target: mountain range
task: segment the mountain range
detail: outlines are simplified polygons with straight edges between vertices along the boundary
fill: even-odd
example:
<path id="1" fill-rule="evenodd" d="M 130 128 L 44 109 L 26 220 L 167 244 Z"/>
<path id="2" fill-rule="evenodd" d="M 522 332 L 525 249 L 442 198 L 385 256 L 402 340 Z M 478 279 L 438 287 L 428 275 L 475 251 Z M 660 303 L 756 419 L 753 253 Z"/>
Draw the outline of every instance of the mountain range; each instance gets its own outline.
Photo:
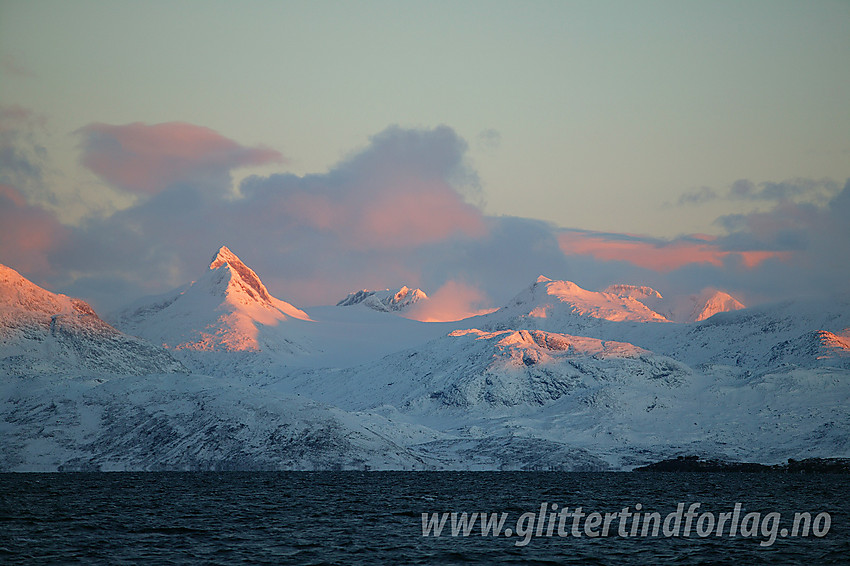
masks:
<path id="1" fill-rule="evenodd" d="M 425 293 L 420 289 L 411 289 L 406 286 L 403 286 L 397 290 L 392 290 L 388 289 L 375 291 L 364 289 L 350 294 L 344 299 L 338 302 L 336 306 L 345 306 L 362 305 L 380 312 L 403 311 L 409 307 L 421 301 L 428 301 L 429 299 Z"/>
<path id="2" fill-rule="evenodd" d="M 669 300 L 650 287 L 618 284 L 597 292 L 541 276 L 494 312 L 454 322 L 427 323 L 405 318 L 406 309 L 430 300 L 421 289 L 356 290 L 334 306 L 301 309 L 271 295 L 257 274 L 226 247 L 221 247 L 198 279 L 164 295 L 140 300 L 103 320 L 85 302 L 41 289 L 7 266 L 0 267 L 0 435 L 4 440 L 0 470 L 321 469 L 544 469 L 589 470 L 629 469 L 655 460 L 687 454 L 776 463 L 792 458 L 850 456 L 850 303 L 846 296 L 747 307 L 726 293 L 712 289 Z"/>

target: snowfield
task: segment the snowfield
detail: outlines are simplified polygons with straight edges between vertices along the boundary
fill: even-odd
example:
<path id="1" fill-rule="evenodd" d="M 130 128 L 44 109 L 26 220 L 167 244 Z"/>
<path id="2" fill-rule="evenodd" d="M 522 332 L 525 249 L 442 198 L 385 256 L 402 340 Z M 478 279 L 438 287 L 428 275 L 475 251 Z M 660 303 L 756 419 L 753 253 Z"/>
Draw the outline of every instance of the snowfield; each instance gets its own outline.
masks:
<path id="1" fill-rule="evenodd" d="M 537 469 L 592 470 L 625 469 L 684 454 L 777 464 L 791 458 L 850 456 L 850 297 L 747 307 L 718 289 L 669 300 L 651 288 L 620 284 L 598 292 L 541 276 L 496 312 L 455 322 L 425 323 L 404 318 L 405 309 L 428 298 L 418 289 L 355 292 L 335 306 L 300 309 L 271 295 L 256 274 L 224 246 L 198 280 L 172 292 L 135 303 L 103 322 L 86 303 L 40 289 L 8 267 L 0 267 L 0 471 L 98 470 L 315 469 Z"/>

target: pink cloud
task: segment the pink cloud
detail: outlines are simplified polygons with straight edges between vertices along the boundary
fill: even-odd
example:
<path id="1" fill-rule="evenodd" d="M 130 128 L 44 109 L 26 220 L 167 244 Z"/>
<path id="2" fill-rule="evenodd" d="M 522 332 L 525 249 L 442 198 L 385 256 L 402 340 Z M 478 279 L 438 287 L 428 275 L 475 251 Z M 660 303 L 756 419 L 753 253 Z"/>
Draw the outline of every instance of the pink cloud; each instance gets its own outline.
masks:
<path id="1" fill-rule="evenodd" d="M 454 190 L 445 185 L 432 183 L 429 187 L 405 188 L 379 196 L 370 206 L 364 209 L 355 231 L 355 235 L 360 245 L 369 247 L 379 245 L 386 247 L 400 248 L 439 241 L 456 233 L 475 238 L 483 236 L 486 232 L 482 216 L 478 209 L 462 200 Z"/>
<path id="2" fill-rule="evenodd" d="M 41 277 L 51 274 L 52 270 L 47 256 L 57 245 L 68 237 L 68 230 L 59 223 L 54 216 L 41 208 L 29 205 L 20 193 L 9 185 L 0 184 L 0 262 L 9 266 L 26 275 Z"/>
<path id="3" fill-rule="evenodd" d="M 453 235 L 463 235 L 474 238 L 486 235 L 485 222 L 479 209 L 465 202 L 451 187 L 432 182 L 431 186 L 420 186 L 413 190 L 388 186 L 363 198 L 357 190 L 333 196 L 320 192 L 293 192 L 279 201 L 269 203 L 276 211 L 296 222 L 338 236 L 347 248 L 361 250 L 376 249 L 399 249 L 441 241 Z"/>
<path id="4" fill-rule="evenodd" d="M 480 209 L 466 201 L 461 191 L 475 184 L 463 159 L 466 146 L 454 132 L 444 127 L 422 131 L 408 131 L 392 127 L 374 137 L 370 146 L 325 173 L 298 177 L 294 175 L 273 175 L 267 178 L 251 177 L 243 183 L 241 204 L 255 217 L 266 219 L 274 225 L 311 229 L 335 240 L 343 250 L 361 252 L 372 250 L 399 250 L 441 242 L 455 236 L 477 239 L 487 235 L 486 222 Z M 459 179 L 467 181 L 461 189 L 453 185 Z"/>
<path id="5" fill-rule="evenodd" d="M 441 182 L 419 183 L 411 180 L 403 185 L 386 185 L 366 192 L 355 188 L 345 193 L 334 194 L 320 190 L 310 191 L 300 189 L 267 203 L 278 215 L 278 222 L 283 217 L 326 233 L 335 234 L 346 247 L 355 250 L 384 249 L 400 249 L 442 241 L 454 235 L 478 238 L 486 234 L 485 220 L 480 210 L 468 203 L 451 187 Z"/>
<path id="6" fill-rule="evenodd" d="M 661 272 L 668 272 L 690 264 L 710 264 L 721 268 L 727 258 L 738 258 L 749 269 L 770 258 L 788 259 L 789 252 L 765 251 L 730 251 L 721 249 L 714 237 L 699 234 L 667 242 L 653 241 L 630 235 L 616 236 L 602 233 L 584 232 L 562 232 L 558 237 L 559 248 L 566 255 L 589 255 L 597 259 L 608 261 L 624 261 L 642 267 Z"/>
<path id="7" fill-rule="evenodd" d="M 493 312 L 496 308 L 482 308 L 489 303 L 488 297 L 479 288 L 454 280 L 450 280 L 440 287 L 436 292 L 429 296 L 429 301 L 415 303 L 407 312 L 405 317 L 424 322 L 443 322 L 460 320 L 469 317 Z"/>
<path id="8" fill-rule="evenodd" d="M 108 183 L 129 192 L 145 194 L 155 194 L 176 183 L 191 182 L 206 184 L 220 182 L 223 177 L 229 182 L 229 171 L 235 168 L 283 161 L 283 156 L 275 150 L 259 147 L 245 147 L 209 128 L 178 122 L 149 125 L 138 122 L 124 125 L 91 124 L 77 131 L 83 136 L 83 150 L 82 163 Z"/>

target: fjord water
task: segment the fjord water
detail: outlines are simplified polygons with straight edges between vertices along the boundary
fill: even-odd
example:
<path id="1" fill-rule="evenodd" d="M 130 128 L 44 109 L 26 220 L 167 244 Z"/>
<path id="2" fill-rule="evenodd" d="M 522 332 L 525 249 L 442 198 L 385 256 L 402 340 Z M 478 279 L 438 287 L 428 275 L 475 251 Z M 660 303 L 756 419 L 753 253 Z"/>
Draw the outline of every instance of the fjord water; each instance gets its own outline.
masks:
<path id="1" fill-rule="evenodd" d="M 72 563 L 221 564 L 452 564 L 567 564 L 591 563 L 644 564 L 670 561 L 683 564 L 738 563 L 783 563 L 842 564 L 850 554 L 850 475 L 798 475 L 775 473 L 723 473 L 401 472 L 264 472 L 190 473 L 136 473 L 0 474 L 0 564 Z M 830 531 L 823 537 L 778 538 L 770 547 L 760 544 L 766 537 L 618 537 L 614 526 L 609 537 L 535 537 L 525 546 L 517 546 L 518 536 L 482 537 L 479 528 L 468 537 L 451 537 L 448 526 L 440 537 L 422 537 L 422 512 L 505 512 L 510 515 L 505 526 L 514 526 L 523 512 L 537 512 L 542 503 L 584 508 L 585 512 L 613 512 L 640 503 L 643 509 L 667 513 L 696 502 L 701 503 L 700 511 L 727 512 L 740 502 L 745 511 L 780 512 L 785 527 L 795 512 L 830 513 Z"/>

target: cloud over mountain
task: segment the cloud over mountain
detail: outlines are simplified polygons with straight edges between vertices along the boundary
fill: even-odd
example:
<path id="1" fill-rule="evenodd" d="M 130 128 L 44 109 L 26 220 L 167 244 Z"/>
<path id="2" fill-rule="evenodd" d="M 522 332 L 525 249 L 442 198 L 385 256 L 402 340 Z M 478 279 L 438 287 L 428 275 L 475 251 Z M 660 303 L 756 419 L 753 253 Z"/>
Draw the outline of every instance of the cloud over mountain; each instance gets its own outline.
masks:
<path id="1" fill-rule="evenodd" d="M 709 264 L 721 268 L 731 254 L 736 254 L 736 259 L 748 267 L 754 267 L 770 257 L 780 257 L 779 252 L 745 249 L 734 251 L 725 249 L 717 237 L 699 234 L 688 235 L 669 240 L 624 234 L 615 234 L 573 230 L 563 230 L 558 237 L 559 243 L 563 252 L 567 255 L 589 255 L 604 261 L 623 261 L 656 271 L 668 272 L 690 264 Z"/>
<path id="2" fill-rule="evenodd" d="M 740 294 L 748 304 L 800 293 L 830 293 L 847 288 L 849 266 L 835 259 L 850 253 L 850 183 L 839 192 L 834 182 L 801 180 L 755 185 L 749 198 L 773 207 L 721 217 L 716 221 L 725 233 L 715 236 L 692 234 L 669 239 L 640 235 L 562 228 L 534 219 L 486 215 L 477 202 L 481 184 L 467 157 L 467 143 L 452 128 L 410 129 L 393 126 L 371 137 L 368 143 L 324 172 L 300 176 L 288 173 L 249 177 L 233 188 L 233 169 L 282 160 L 279 152 L 259 147 L 247 147 L 208 128 L 182 123 L 150 125 L 136 123 L 123 125 L 92 124 L 77 131 L 82 138 L 82 162 L 114 189 L 137 196 L 132 204 L 111 214 L 92 214 L 75 225 L 62 225 L 53 214 L 38 206 L 39 168 L 19 168 L 0 185 L 0 260 L 57 289 L 93 300 L 100 309 L 114 308 L 139 295 L 161 293 L 189 281 L 202 268 L 210 250 L 224 241 L 240 250 L 245 260 L 262 272 L 269 288 L 303 305 L 331 304 L 354 288 L 420 287 L 450 312 L 476 312 L 507 300 L 513 291 L 541 272 L 597 290 L 616 283 L 653 286 L 665 293 L 692 293 L 709 286 Z M 47 157 L 24 135 L 4 137 L 7 156 Z M 711 190 L 695 197 L 694 202 L 712 198 Z M 444 318 L 448 314 L 437 311 L 426 316 Z M 837 193 L 820 201 L 811 195 L 826 195 Z"/>
<path id="3" fill-rule="evenodd" d="M 240 187 L 245 199 L 238 204 L 273 212 L 278 220 L 291 226 L 313 231 L 326 237 L 344 240 L 346 247 L 357 249 L 399 249 L 443 240 L 456 234 L 472 237 L 481 236 L 485 230 L 480 210 L 465 201 L 458 189 L 467 189 L 477 181 L 464 162 L 466 143 L 450 128 L 444 126 L 429 130 L 406 130 L 393 126 L 373 137 L 368 147 L 340 163 L 327 173 L 302 177 L 287 174 L 248 178 Z"/>
<path id="4" fill-rule="evenodd" d="M 190 183 L 215 188 L 230 184 L 230 171 L 235 168 L 283 161 L 283 156 L 275 150 L 258 147 L 245 147 L 208 128 L 180 122 L 163 123 L 150 125 L 138 122 L 124 125 L 90 124 L 76 131 L 81 137 L 82 163 L 109 184 L 126 191 L 141 194 L 156 194 L 178 183 Z"/>
<path id="5" fill-rule="evenodd" d="M 466 143 L 448 126 L 423 131 L 391 127 L 371 138 L 370 143 L 324 173 L 301 176 L 286 174 L 246 178 L 235 197 L 229 193 L 231 169 L 264 157 L 207 129 L 186 125 L 91 127 L 84 131 L 91 141 L 84 154 L 84 162 L 114 187 L 148 194 L 130 207 L 103 218 L 93 218 L 72 229 L 73 235 L 67 242 L 57 243 L 53 262 L 65 269 L 75 268 L 86 275 L 74 282 L 79 292 L 96 279 L 123 278 L 139 287 L 139 292 L 162 292 L 154 284 L 175 286 L 190 278 L 211 245 L 224 240 L 248 252 L 246 256 L 266 274 L 269 282 L 287 287 L 306 304 L 328 301 L 354 287 L 410 283 L 418 285 L 429 265 L 423 265 L 421 254 L 450 242 L 460 243 L 486 237 L 487 223 L 481 211 L 466 199 L 477 190 L 478 180 L 465 161 Z M 176 149 L 172 160 L 168 149 L 183 135 L 190 147 Z M 164 163 L 165 172 L 147 173 L 148 169 Z"/>

